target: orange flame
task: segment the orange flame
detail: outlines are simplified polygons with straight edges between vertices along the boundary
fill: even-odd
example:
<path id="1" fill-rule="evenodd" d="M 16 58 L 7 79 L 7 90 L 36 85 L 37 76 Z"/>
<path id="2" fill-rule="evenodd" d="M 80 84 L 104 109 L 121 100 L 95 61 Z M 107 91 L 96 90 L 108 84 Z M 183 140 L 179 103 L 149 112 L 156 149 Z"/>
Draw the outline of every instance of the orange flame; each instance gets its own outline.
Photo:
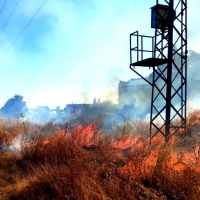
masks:
<path id="1" fill-rule="evenodd" d="M 176 172 L 183 171 L 188 167 L 194 168 L 196 171 L 200 172 L 200 146 L 198 145 L 194 146 L 192 151 L 186 150 L 186 149 L 181 151 L 176 145 L 179 140 L 178 136 L 174 136 L 170 139 L 169 143 L 166 144 L 163 136 L 158 134 L 153 139 L 150 148 L 148 139 L 144 139 L 141 134 L 137 134 L 133 132 L 128 133 L 121 136 L 121 138 L 117 140 L 113 140 L 111 146 L 116 149 L 123 150 L 127 150 L 131 152 L 135 156 L 133 160 L 130 160 L 127 164 L 120 168 L 120 172 L 125 175 L 129 174 L 130 176 L 135 177 L 141 176 L 142 173 L 150 173 L 163 162 L 169 168 Z M 71 137 L 81 146 L 87 146 L 98 145 L 98 141 L 104 137 L 99 133 L 97 127 L 94 123 L 92 123 L 85 127 L 81 125 L 77 126 L 76 130 L 72 134 L 66 133 Z M 194 125 L 200 125 L 200 111 L 196 111 L 190 115 L 190 123 Z M 56 137 L 62 137 L 65 131 L 61 131 L 56 134 Z M 50 142 L 54 142 L 47 139 L 43 141 L 43 145 L 46 145 Z"/>

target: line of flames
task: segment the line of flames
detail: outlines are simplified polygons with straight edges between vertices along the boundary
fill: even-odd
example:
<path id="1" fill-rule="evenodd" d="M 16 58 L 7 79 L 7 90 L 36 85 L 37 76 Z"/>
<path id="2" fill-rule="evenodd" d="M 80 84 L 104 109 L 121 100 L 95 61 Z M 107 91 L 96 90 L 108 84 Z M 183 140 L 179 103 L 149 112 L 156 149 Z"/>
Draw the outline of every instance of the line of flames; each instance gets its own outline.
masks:
<path id="1" fill-rule="evenodd" d="M 199 145 L 195 145 L 192 150 L 179 152 L 175 146 L 178 140 L 178 136 L 173 136 L 167 146 L 166 145 L 163 137 L 159 134 L 154 138 L 151 148 L 148 144 L 148 138 L 146 139 L 142 138 L 143 135 L 132 132 L 128 134 L 123 134 L 119 140 L 113 139 L 112 138 L 111 145 L 114 149 L 123 150 L 128 149 L 133 152 L 137 150 L 149 151 L 148 155 L 140 164 L 140 168 L 144 168 L 145 170 L 150 172 L 158 163 L 159 157 L 163 149 L 167 152 L 166 156 L 170 157 L 166 161 L 168 167 L 169 167 L 175 171 L 181 171 L 185 170 L 188 166 L 190 167 L 194 167 L 197 172 L 200 172 L 200 149 Z M 72 133 L 67 133 L 63 131 L 58 131 L 55 138 L 63 137 L 63 135 L 67 136 L 72 137 L 75 142 L 81 146 L 86 146 L 88 147 L 98 145 L 98 141 L 103 140 L 103 134 L 98 132 L 96 125 L 92 123 L 85 127 L 81 125 L 77 126 L 76 130 Z M 129 163 L 125 165 L 121 168 L 121 172 L 125 174 L 135 171 L 135 165 L 134 161 L 129 161 Z M 200 124 L 200 112 L 194 112 L 190 117 L 190 124 L 193 125 Z M 49 143 L 54 141 L 47 139 L 43 141 L 43 145 L 47 145 Z M 31 145 L 33 146 L 36 144 L 32 143 Z M 27 143 L 26 146 L 30 146 Z M 131 175 L 134 176 L 134 173 Z"/>

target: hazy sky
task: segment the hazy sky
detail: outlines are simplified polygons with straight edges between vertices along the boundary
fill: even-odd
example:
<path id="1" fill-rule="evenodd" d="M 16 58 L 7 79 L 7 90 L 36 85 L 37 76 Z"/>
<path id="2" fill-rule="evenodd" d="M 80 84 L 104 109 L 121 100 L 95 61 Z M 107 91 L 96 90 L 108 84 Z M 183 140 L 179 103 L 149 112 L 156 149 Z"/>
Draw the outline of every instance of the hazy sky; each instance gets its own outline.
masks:
<path id="1" fill-rule="evenodd" d="M 30 106 L 48 105 L 51 109 L 57 106 L 65 107 L 66 103 L 92 103 L 94 97 L 104 100 L 110 99 L 117 103 L 117 88 L 119 80 L 127 81 L 136 76 L 129 68 L 129 34 L 138 30 L 141 34 L 153 36 L 154 30 L 150 28 L 150 8 L 156 4 L 156 0 L 48 0 L 34 18 L 33 17 L 45 0 L 0 0 L 0 107 L 2 107 L 7 100 L 17 94 L 21 94 Z M 199 0 L 189 0 L 188 5 L 188 48 L 196 51 L 200 53 L 200 23 Z"/>

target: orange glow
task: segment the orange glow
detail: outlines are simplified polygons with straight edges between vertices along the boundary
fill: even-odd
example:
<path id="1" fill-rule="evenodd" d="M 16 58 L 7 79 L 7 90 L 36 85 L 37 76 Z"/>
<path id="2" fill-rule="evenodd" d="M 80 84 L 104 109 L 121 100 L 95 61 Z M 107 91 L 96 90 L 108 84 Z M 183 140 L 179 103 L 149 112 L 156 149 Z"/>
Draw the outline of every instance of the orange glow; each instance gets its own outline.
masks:
<path id="1" fill-rule="evenodd" d="M 77 129 L 76 133 L 72 134 L 73 139 L 80 145 L 85 146 L 89 146 L 97 144 L 98 140 L 99 142 L 100 136 L 96 130 L 96 126 L 93 124 L 89 124 L 88 126 L 84 127 L 81 125 L 78 126 Z"/>
<path id="2" fill-rule="evenodd" d="M 137 134 L 139 135 L 137 135 L 133 138 L 131 138 L 131 136 L 127 134 L 124 134 L 119 141 L 114 141 L 112 145 L 114 148 L 124 150 L 122 149 L 127 149 L 134 146 L 139 146 L 140 144 L 141 135 Z"/>
<path id="3" fill-rule="evenodd" d="M 189 125 L 195 125 L 200 124 L 200 110 L 197 110 L 193 111 L 193 112 L 189 114 Z"/>
<path id="4" fill-rule="evenodd" d="M 155 168 L 161 168 L 165 174 L 165 168 L 162 169 L 163 166 L 173 170 L 176 172 L 184 171 L 185 169 L 189 167 L 195 170 L 200 173 L 200 148 L 197 144 L 192 148 L 188 148 L 187 145 L 180 150 L 178 144 L 182 144 L 181 143 L 179 136 L 172 136 L 167 144 L 164 138 L 161 134 L 158 134 L 152 139 L 151 146 L 149 146 L 149 138 L 143 138 L 142 134 L 132 132 L 123 135 L 118 139 L 113 139 L 111 145 L 115 149 L 122 150 L 127 150 L 132 156 L 130 160 L 123 167 L 119 168 L 120 173 L 131 176 L 135 178 L 140 176 L 144 173 L 150 175 Z M 85 146 L 98 145 L 100 140 L 103 139 L 103 133 L 99 133 L 98 127 L 93 123 L 92 123 L 84 127 L 81 125 L 77 126 L 72 133 L 64 133 L 64 131 L 57 131 L 54 137 L 55 139 L 61 137 L 66 136 L 71 137 L 77 144 L 81 146 Z M 200 111 L 196 111 L 190 115 L 189 124 L 196 125 L 200 124 Z M 47 139 L 43 141 L 42 145 L 46 145 L 49 143 L 54 141 L 53 136 L 51 139 Z M 34 145 L 34 143 L 30 145 Z"/>

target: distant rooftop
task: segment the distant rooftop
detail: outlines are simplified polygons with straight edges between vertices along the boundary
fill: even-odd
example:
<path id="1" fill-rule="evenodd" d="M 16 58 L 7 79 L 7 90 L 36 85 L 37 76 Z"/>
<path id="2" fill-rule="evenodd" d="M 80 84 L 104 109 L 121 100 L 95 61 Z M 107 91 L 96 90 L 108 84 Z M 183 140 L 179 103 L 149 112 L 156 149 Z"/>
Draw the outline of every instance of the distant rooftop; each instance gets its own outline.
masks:
<path id="1" fill-rule="evenodd" d="M 126 83 L 125 81 L 121 81 L 119 82 L 119 86 L 135 85 L 147 85 L 148 84 L 144 79 L 140 78 L 133 78 L 128 81 Z"/>

